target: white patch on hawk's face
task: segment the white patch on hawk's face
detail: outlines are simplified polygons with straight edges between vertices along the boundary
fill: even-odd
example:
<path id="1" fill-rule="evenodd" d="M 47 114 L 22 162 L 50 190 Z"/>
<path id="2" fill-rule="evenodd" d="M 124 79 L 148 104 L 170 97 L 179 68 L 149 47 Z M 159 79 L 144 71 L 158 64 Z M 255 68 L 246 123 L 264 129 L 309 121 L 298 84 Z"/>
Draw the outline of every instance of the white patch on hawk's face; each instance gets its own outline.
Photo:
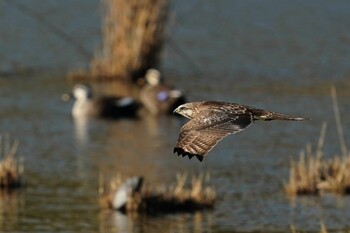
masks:
<path id="1" fill-rule="evenodd" d="M 174 113 L 176 113 L 188 118 L 191 119 L 194 117 L 194 112 L 190 105 L 188 104 L 184 104 L 182 105 L 181 105 L 174 110 Z"/>

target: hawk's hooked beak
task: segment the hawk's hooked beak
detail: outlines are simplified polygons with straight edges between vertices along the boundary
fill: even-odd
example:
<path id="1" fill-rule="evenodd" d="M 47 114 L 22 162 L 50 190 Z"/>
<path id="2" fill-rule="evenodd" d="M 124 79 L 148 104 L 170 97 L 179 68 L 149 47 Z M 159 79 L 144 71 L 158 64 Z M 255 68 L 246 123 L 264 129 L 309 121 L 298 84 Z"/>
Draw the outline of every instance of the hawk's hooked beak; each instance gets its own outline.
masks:
<path id="1" fill-rule="evenodd" d="M 173 112 L 173 114 L 179 114 L 179 107 L 177 107 Z"/>
<path id="2" fill-rule="evenodd" d="M 172 112 L 178 116 L 183 116 L 187 118 L 190 118 L 184 113 L 183 108 L 183 106 L 181 105 L 179 106 Z"/>

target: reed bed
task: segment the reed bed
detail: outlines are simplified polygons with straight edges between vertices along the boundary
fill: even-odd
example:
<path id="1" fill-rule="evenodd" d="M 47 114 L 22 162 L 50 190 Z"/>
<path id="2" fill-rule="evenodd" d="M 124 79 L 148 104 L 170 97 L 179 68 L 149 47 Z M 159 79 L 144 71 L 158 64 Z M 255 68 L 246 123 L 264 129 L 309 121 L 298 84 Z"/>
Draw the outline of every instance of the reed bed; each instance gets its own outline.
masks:
<path id="1" fill-rule="evenodd" d="M 0 136 L 0 189 L 12 189 L 20 187 L 22 184 L 23 170 L 23 160 L 16 158 L 16 155 L 19 144 L 19 142 L 15 141 L 11 144 L 9 136 L 5 135 L 6 136 Z"/>
<path id="2" fill-rule="evenodd" d="M 102 50 L 90 63 L 90 68 L 88 72 L 82 71 L 73 72 L 68 75 L 72 78 L 80 80 L 89 77 L 102 80 L 123 80 L 136 79 L 143 76 L 148 69 L 158 67 L 160 60 L 160 54 L 165 38 L 165 25 L 167 20 L 169 9 L 169 4 L 168 0 L 145 0 L 141 1 L 137 0 L 102 0 L 104 12 L 102 30 L 103 39 Z"/>
<path id="3" fill-rule="evenodd" d="M 335 87 L 332 87 L 331 92 L 333 107 L 341 151 L 342 151 L 342 155 L 337 155 L 329 159 L 325 159 L 323 150 L 324 146 L 327 127 L 327 123 L 323 123 L 319 139 L 315 149 L 313 149 L 311 144 L 307 144 L 306 148 L 302 150 L 298 161 L 291 161 L 290 175 L 288 183 L 284 185 L 286 193 L 293 196 L 307 194 L 317 195 L 325 192 L 329 192 L 341 194 L 350 194 L 350 156 L 345 142 L 336 93 Z"/>
<path id="4" fill-rule="evenodd" d="M 209 209 L 214 207 L 216 196 L 214 188 L 207 186 L 204 187 L 205 180 L 209 180 L 208 175 L 201 174 L 197 176 L 193 176 L 191 179 L 191 185 L 189 186 L 187 181 L 189 180 L 187 174 L 177 174 L 177 183 L 174 185 L 165 185 L 154 187 L 149 186 L 141 188 L 142 190 L 129 197 L 126 207 L 120 210 L 127 212 L 134 212 L 150 214 L 186 212 L 192 212 L 200 210 Z M 122 184 L 120 177 L 111 182 L 110 186 L 111 188 L 109 192 L 102 192 L 100 199 L 100 204 L 101 208 L 113 208 L 113 198 L 115 193 L 118 188 L 117 184 Z"/>

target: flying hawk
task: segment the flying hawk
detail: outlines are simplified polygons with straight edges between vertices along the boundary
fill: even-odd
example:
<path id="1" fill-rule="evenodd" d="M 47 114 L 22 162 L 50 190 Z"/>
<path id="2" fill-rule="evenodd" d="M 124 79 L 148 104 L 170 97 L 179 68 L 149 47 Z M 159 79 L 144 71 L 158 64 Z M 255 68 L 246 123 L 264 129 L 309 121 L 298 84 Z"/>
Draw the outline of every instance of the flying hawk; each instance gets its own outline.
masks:
<path id="1" fill-rule="evenodd" d="M 190 119 L 181 129 L 177 143 L 173 152 L 183 156 L 187 155 L 190 159 L 194 156 L 196 156 L 198 160 L 202 161 L 207 153 L 221 140 L 230 134 L 234 134 L 243 130 L 256 120 L 262 120 L 266 121 L 277 120 L 302 121 L 307 119 L 264 110 L 238 104 L 213 101 L 205 101 L 201 102 L 194 102 L 181 105 L 174 110 L 174 112 Z"/>

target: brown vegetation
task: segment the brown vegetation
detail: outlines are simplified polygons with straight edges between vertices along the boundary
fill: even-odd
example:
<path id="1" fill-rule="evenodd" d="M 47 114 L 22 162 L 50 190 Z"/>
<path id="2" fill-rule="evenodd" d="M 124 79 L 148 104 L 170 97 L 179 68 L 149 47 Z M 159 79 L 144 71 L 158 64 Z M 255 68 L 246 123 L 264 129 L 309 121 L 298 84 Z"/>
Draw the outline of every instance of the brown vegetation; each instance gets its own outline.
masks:
<path id="1" fill-rule="evenodd" d="M 187 212 L 213 208 L 215 201 L 216 194 L 213 188 L 208 186 L 204 187 L 205 175 L 200 175 L 196 177 L 192 177 L 191 187 L 186 188 L 187 175 L 183 174 L 181 175 L 177 175 L 177 184 L 174 186 L 159 186 L 155 188 L 149 187 L 145 187 L 140 191 L 129 197 L 127 205 L 122 211 L 129 212 L 135 212 L 153 214 L 164 213 Z M 110 187 L 111 191 L 102 193 L 100 199 L 100 204 L 101 208 L 113 208 L 112 204 L 114 195 L 118 187 L 116 184 L 120 185 L 122 183 L 120 177 L 119 177 L 111 182 Z"/>
<path id="2" fill-rule="evenodd" d="M 336 92 L 334 88 L 332 88 L 332 97 L 335 116 L 342 155 L 327 159 L 324 158 L 323 148 L 325 140 L 325 136 L 327 127 L 326 123 L 323 124 L 318 144 L 315 150 L 313 150 L 311 144 L 307 145 L 305 150 L 301 151 L 299 161 L 292 161 L 291 164 L 289 181 L 285 186 L 286 193 L 290 195 L 311 194 L 319 194 L 323 192 L 332 192 L 342 194 L 350 194 L 350 155 L 348 152 L 343 133 L 343 128 L 341 122 L 337 100 Z"/>
<path id="3" fill-rule="evenodd" d="M 321 145 L 320 143 L 315 151 L 312 150 L 312 147 L 309 143 L 306 147 L 306 149 L 301 152 L 299 160 L 295 162 L 291 161 L 290 176 L 289 181 L 285 186 L 286 192 L 291 195 L 310 194 L 319 194 L 323 192 L 331 192 L 343 194 L 350 193 L 350 155 L 342 156 L 336 156 L 327 160 L 323 158 L 323 146 L 324 136 L 326 129 L 326 124 L 324 124 L 322 130 L 321 136 L 319 141 L 323 141 Z"/>
<path id="4" fill-rule="evenodd" d="M 91 61 L 89 73 L 83 71 L 73 73 L 69 75 L 77 80 L 87 76 L 97 79 L 119 79 L 126 80 L 130 78 L 136 79 L 144 76 L 145 72 L 150 68 L 157 68 L 159 65 L 160 54 L 165 35 L 164 31 L 169 9 L 168 0 L 146 0 L 142 1 L 136 0 L 102 0 L 104 8 L 103 33 L 103 39 L 102 52 Z"/>
<path id="5" fill-rule="evenodd" d="M 18 141 L 16 141 L 11 145 L 8 135 L 4 136 L 6 137 L 0 136 L 0 189 L 11 189 L 15 188 L 20 187 L 22 183 L 23 165 L 22 160 L 17 159 L 15 155 L 17 151 L 18 145 Z"/>

